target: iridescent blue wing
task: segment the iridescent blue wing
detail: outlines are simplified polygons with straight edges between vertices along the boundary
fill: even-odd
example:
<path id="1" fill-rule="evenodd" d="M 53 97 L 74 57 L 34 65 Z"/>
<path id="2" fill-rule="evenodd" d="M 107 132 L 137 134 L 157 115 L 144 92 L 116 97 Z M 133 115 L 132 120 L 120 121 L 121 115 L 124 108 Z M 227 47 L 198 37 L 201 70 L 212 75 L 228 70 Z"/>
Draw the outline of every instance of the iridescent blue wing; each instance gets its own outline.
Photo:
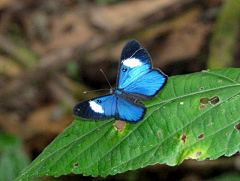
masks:
<path id="1" fill-rule="evenodd" d="M 146 112 L 146 109 L 143 104 L 139 104 L 131 102 L 119 97 L 117 97 L 117 111 L 115 117 L 117 119 L 130 122 L 136 122 L 142 120 Z"/>
<path id="2" fill-rule="evenodd" d="M 131 40 L 133 41 L 128 42 L 123 49 L 120 62 L 119 64 L 117 80 L 117 89 L 123 89 L 125 93 L 126 93 L 133 98 L 139 100 L 149 100 L 156 96 L 161 89 L 163 88 L 167 81 L 167 76 L 158 69 L 152 67 L 152 62 L 150 57 L 148 53 L 136 40 Z"/>
<path id="3" fill-rule="evenodd" d="M 136 41 L 132 40 L 126 44 L 122 51 L 121 60 L 119 64 L 117 79 L 117 90 L 122 94 L 116 94 L 104 96 L 84 101 L 79 103 L 74 107 L 73 111 L 74 115 L 87 119 L 99 120 L 106 119 L 114 117 L 118 119 L 130 122 L 136 122 L 143 119 L 147 109 L 139 100 L 149 100 L 156 96 L 159 91 L 163 88 L 167 80 L 167 76 L 163 74 L 160 70 L 153 68 L 150 56 L 144 48 Z"/>
<path id="4" fill-rule="evenodd" d="M 152 66 L 151 59 L 149 55 L 145 49 L 135 40 L 132 40 L 125 45 L 122 51 L 120 63 L 119 63 L 117 79 L 116 84 L 119 89 L 122 89 L 126 87 L 133 82 L 139 78 L 139 77 L 144 75 L 151 70 Z"/>
<path id="5" fill-rule="evenodd" d="M 117 97 L 113 95 L 106 95 L 108 96 L 104 96 L 92 99 L 87 100 L 79 103 L 75 106 L 73 110 L 73 114 L 77 116 L 85 119 L 100 120 L 106 119 L 114 117 L 117 119 L 130 122 L 136 122 L 140 120 L 144 117 L 146 110 L 147 109 L 140 104 L 135 104 L 121 98 Z"/>
<path id="6" fill-rule="evenodd" d="M 117 98 L 113 95 L 107 95 L 105 96 L 99 97 L 92 99 L 86 100 L 77 104 L 74 108 L 73 110 L 73 114 L 79 117 L 85 118 L 86 119 L 101 120 L 111 118 L 115 116 L 116 110 Z"/>
<path id="7" fill-rule="evenodd" d="M 165 85 L 167 81 L 167 77 L 159 70 L 157 69 L 153 69 L 141 77 L 140 77 L 134 82 L 133 82 L 126 87 L 124 88 L 124 92 L 128 94 L 130 96 L 134 97 L 139 100 L 148 100 L 153 99 Z"/>

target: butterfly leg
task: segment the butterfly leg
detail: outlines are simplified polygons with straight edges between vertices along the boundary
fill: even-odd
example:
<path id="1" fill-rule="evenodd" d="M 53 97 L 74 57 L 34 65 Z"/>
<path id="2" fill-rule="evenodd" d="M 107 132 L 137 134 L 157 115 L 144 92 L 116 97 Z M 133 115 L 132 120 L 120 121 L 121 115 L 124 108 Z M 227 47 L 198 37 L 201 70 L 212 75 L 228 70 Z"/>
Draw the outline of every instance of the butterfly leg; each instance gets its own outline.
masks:
<path id="1" fill-rule="evenodd" d="M 134 102 L 134 104 L 136 104 L 144 107 L 144 105 L 141 101 L 140 103 L 140 100 L 135 99 Z"/>

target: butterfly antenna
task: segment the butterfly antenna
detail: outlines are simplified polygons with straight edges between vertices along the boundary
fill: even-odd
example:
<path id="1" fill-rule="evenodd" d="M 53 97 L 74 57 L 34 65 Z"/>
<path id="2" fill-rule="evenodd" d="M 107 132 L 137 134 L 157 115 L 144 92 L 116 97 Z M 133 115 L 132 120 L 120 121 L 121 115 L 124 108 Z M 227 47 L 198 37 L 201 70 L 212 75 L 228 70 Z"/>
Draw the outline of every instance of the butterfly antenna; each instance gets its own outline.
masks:
<path id="1" fill-rule="evenodd" d="M 110 83 L 107 78 L 102 69 L 100 69 L 100 70 L 104 76 L 109 85 L 109 86 L 112 90 L 112 87 Z"/>
<path id="2" fill-rule="evenodd" d="M 85 93 L 94 92 L 101 91 L 110 90 L 108 89 L 101 89 L 97 90 L 87 91 L 82 92 Z"/>
<path id="3" fill-rule="evenodd" d="M 141 47 L 133 53 L 130 58 L 131 58 L 140 50 L 144 48 Z"/>
<path id="4" fill-rule="evenodd" d="M 99 90 L 85 91 L 82 93 L 87 93 L 92 92 L 103 91 L 108 90 L 110 89 L 99 89 Z M 108 83 L 111 89 L 112 89 L 112 87 L 110 83 L 107 78 L 102 69 L 100 69 L 100 70 L 104 76 Z"/>

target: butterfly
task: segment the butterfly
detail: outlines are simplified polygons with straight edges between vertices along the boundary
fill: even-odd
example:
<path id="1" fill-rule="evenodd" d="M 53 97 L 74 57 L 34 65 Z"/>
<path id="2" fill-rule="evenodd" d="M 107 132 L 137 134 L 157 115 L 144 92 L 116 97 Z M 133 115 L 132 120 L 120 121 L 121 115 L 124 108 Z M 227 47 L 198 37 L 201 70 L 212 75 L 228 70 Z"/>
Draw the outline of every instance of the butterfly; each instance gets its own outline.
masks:
<path id="1" fill-rule="evenodd" d="M 116 84 L 116 88 L 110 88 L 110 94 L 103 96 L 83 101 L 77 104 L 73 109 L 73 114 L 78 117 L 86 119 L 96 120 L 102 120 L 110 118 L 114 118 L 128 122 L 137 122 L 143 119 L 147 110 L 147 109 L 141 101 L 151 100 L 157 95 L 167 82 L 168 77 L 161 71 L 157 68 L 153 68 L 152 63 L 150 56 L 146 50 L 135 40 L 130 40 L 124 47 L 122 51 L 121 57 L 118 68 Z"/>

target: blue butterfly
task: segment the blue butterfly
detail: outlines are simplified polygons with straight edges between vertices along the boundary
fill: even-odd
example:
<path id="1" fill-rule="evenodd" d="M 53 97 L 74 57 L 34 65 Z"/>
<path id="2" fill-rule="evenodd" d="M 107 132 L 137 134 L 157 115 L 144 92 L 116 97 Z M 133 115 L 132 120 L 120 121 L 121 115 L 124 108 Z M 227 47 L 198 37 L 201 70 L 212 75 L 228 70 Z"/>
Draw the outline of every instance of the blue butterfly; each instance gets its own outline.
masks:
<path id="1" fill-rule="evenodd" d="M 144 101 L 153 99 L 165 85 L 167 81 L 168 77 L 158 69 L 152 67 L 151 59 L 147 51 L 135 40 L 132 40 L 127 43 L 123 49 L 120 60 L 118 70 L 117 76 L 116 89 L 110 88 L 110 95 L 103 96 L 83 101 L 79 103 L 75 106 L 73 110 L 73 114 L 79 117 L 87 119 L 97 120 L 101 120 L 115 117 L 114 118 L 125 121 L 130 122 L 136 122 L 142 120 L 145 114 L 147 109 L 141 101 Z"/>

